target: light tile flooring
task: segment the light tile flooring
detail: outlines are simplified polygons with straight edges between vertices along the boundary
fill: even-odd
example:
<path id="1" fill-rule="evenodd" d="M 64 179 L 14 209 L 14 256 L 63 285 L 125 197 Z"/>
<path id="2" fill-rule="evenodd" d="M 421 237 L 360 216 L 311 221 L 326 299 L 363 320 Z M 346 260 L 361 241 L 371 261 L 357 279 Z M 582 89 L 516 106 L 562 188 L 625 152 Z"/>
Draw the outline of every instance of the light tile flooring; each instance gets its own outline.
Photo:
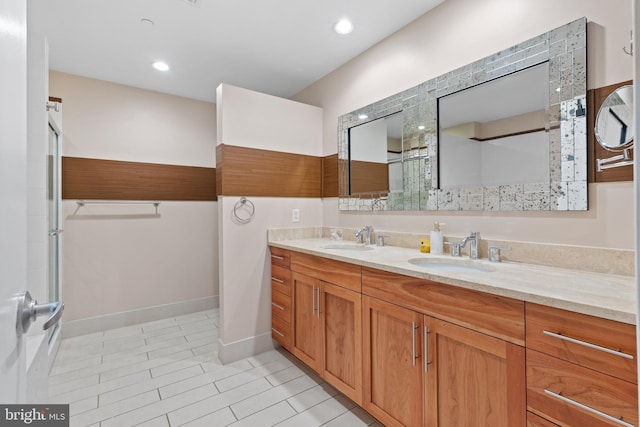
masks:
<path id="1" fill-rule="evenodd" d="M 211 427 L 226 426 L 241 427 L 278 426 L 285 427 L 330 426 L 334 427 L 381 426 L 372 418 L 286 352 L 282 350 L 274 350 L 222 366 L 217 357 L 217 346 L 219 309 L 206 311 L 63 340 L 50 375 L 50 403 L 70 403 L 71 427 L 120 427 L 137 425 L 147 427 L 202 426 Z"/>

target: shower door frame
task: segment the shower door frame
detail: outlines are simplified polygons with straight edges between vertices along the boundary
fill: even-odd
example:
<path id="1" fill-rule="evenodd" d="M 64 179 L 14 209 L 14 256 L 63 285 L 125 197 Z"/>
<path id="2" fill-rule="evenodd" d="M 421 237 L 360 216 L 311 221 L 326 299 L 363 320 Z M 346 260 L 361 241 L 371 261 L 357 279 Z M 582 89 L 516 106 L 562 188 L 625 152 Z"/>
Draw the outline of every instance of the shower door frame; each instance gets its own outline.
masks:
<path id="1" fill-rule="evenodd" d="M 48 232 L 48 277 L 47 290 L 48 302 L 61 301 L 62 297 L 61 281 L 62 277 L 62 243 L 61 239 L 62 227 L 62 188 L 61 169 L 62 147 L 62 134 L 54 118 L 49 114 L 48 127 L 47 178 L 47 210 Z M 59 327 L 58 323 L 48 331 L 48 340 L 50 344 Z"/>

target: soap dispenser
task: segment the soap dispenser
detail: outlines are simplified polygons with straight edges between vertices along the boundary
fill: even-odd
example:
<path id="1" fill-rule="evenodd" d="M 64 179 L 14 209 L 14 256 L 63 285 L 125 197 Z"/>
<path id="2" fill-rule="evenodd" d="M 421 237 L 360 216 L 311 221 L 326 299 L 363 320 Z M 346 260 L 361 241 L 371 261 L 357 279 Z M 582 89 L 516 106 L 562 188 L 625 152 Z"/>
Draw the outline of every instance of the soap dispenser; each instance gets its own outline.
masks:
<path id="1" fill-rule="evenodd" d="M 444 243 L 443 234 L 440 228 L 444 223 L 435 222 L 433 231 L 430 232 L 430 252 L 435 255 L 443 255 L 443 249 Z"/>

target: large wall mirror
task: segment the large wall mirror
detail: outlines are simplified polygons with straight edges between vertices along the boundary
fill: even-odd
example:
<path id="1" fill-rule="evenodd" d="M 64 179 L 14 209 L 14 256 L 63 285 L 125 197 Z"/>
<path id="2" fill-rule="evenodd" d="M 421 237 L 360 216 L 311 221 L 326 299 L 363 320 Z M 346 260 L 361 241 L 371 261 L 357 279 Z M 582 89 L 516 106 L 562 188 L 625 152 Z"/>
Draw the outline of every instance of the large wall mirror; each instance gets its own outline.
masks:
<path id="1" fill-rule="evenodd" d="M 586 18 L 582 18 L 517 45 L 340 117 L 338 125 L 339 210 L 479 210 L 502 211 L 525 210 L 587 210 L 586 75 Z"/>

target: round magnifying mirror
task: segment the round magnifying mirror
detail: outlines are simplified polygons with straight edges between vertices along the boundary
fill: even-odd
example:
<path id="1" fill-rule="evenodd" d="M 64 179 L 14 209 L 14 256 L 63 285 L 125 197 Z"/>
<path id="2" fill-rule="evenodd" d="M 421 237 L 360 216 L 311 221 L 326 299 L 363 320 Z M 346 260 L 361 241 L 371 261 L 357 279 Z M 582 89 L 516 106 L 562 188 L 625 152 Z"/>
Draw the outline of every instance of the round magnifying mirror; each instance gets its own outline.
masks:
<path id="1" fill-rule="evenodd" d="M 599 144 L 606 149 L 612 151 L 623 151 L 633 145 L 634 138 L 633 115 L 633 86 L 629 85 L 625 85 L 617 89 L 606 98 L 599 110 L 596 118 L 595 133 L 596 138 Z"/>

